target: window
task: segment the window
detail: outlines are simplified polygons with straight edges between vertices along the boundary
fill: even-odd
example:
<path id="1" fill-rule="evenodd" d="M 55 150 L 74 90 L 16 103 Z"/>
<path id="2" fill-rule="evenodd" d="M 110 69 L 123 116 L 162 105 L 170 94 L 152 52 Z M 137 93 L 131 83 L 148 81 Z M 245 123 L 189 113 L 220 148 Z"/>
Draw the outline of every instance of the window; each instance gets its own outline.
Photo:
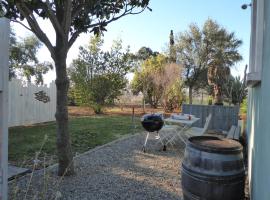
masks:
<path id="1" fill-rule="evenodd" d="M 263 43 L 264 23 L 264 0 L 253 0 L 252 8 L 251 27 L 251 32 L 250 53 L 250 57 L 249 72 L 247 76 L 247 84 L 252 87 L 255 86 L 261 82 L 262 61 L 263 49 Z"/>

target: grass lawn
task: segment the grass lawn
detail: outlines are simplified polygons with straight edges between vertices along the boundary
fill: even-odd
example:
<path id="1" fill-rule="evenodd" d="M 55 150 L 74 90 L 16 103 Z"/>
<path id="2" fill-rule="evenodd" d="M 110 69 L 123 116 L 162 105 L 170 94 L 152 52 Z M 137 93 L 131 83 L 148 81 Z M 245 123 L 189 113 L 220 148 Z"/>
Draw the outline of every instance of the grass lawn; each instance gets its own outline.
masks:
<path id="1" fill-rule="evenodd" d="M 100 145 L 102 145 L 119 138 L 124 135 L 131 134 L 142 130 L 138 117 L 135 121 L 136 127 L 135 129 L 132 125 L 130 116 L 120 116 L 102 115 L 100 116 L 94 116 L 74 118 L 70 118 L 70 135 L 71 135 L 73 154 L 81 153 Z M 42 149 L 40 157 L 37 159 L 41 160 L 41 167 L 44 163 L 47 165 L 57 162 L 56 155 L 56 122 L 51 122 L 42 124 L 30 126 L 16 127 L 9 129 L 9 162 L 18 166 L 31 167 L 36 154 L 42 146 L 45 141 L 45 143 Z M 45 136 L 48 138 L 45 140 Z"/>

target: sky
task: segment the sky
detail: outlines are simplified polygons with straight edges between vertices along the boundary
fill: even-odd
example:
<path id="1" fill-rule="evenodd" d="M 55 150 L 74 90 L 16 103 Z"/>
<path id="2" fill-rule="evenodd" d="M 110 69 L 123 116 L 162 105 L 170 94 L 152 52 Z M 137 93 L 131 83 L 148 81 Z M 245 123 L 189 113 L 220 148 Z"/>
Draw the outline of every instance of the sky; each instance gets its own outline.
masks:
<path id="1" fill-rule="evenodd" d="M 166 45 L 169 41 L 170 30 L 173 30 L 175 35 L 181 32 L 186 31 L 191 23 L 196 23 L 200 28 L 209 17 L 231 32 L 235 32 L 237 38 L 242 40 L 243 43 L 239 50 L 244 59 L 235 65 L 232 70 L 232 75 L 239 75 L 243 76 L 244 66 L 249 63 L 250 20 L 250 8 L 243 10 L 240 6 L 246 3 L 250 3 L 250 0 L 150 0 L 149 6 L 152 10 L 152 12 L 147 10 L 138 15 L 126 16 L 112 23 L 107 26 L 107 32 L 104 33 L 104 48 L 107 49 L 111 46 L 113 40 L 120 38 L 122 39 L 124 48 L 129 45 L 132 52 L 135 52 L 143 46 L 150 47 L 152 50 L 161 52 L 165 50 Z M 78 47 L 82 45 L 86 45 L 91 35 L 90 33 L 81 35 L 70 50 L 68 55 L 67 62 L 68 65 L 78 56 Z M 48 22 L 42 22 L 41 24 L 42 28 L 51 40 L 54 41 L 54 31 Z M 51 61 L 50 54 L 44 46 L 39 52 L 38 56 L 41 61 Z M 14 25 L 14 30 L 18 36 L 23 37 L 30 33 L 19 25 Z M 55 72 L 51 70 L 45 77 L 45 83 L 48 83 L 55 79 Z"/>

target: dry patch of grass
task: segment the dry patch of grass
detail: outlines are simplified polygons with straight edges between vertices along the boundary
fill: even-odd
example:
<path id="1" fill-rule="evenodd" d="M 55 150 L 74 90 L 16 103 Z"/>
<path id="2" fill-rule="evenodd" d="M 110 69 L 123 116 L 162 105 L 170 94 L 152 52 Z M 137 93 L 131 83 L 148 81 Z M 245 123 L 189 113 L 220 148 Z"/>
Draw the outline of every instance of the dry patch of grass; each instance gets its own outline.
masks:
<path id="1" fill-rule="evenodd" d="M 141 117 L 143 114 L 148 113 L 163 112 L 163 108 L 160 107 L 156 109 L 152 108 L 151 109 L 148 105 L 145 110 L 145 112 L 142 107 L 143 106 L 136 105 L 134 106 L 108 106 L 103 108 L 104 112 L 104 115 L 119 115 L 123 116 L 124 115 L 128 116 L 132 116 L 133 110 L 134 107 L 134 113 L 136 117 Z M 91 116 L 95 115 L 94 110 L 88 107 L 69 106 L 69 114 L 71 117 L 84 116 Z M 174 112 L 180 112 L 179 110 L 175 110 Z M 166 113 L 165 114 L 169 115 L 172 113 Z"/>

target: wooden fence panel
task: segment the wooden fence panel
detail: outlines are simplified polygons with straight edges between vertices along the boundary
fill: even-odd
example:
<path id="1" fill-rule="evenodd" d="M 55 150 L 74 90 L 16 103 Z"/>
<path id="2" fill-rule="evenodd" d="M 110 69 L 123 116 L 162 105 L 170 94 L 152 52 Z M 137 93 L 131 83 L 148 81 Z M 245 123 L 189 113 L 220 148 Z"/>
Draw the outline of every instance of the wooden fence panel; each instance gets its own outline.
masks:
<path id="1" fill-rule="evenodd" d="M 56 87 L 54 81 L 48 86 L 50 87 L 44 86 L 37 86 L 29 83 L 25 85 L 19 80 L 15 79 L 9 82 L 9 127 L 15 126 L 26 125 L 45 122 L 50 121 L 56 120 L 54 116 L 56 111 Z"/>
<path id="2" fill-rule="evenodd" d="M 205 122 L 206 117 L 211 113 L 212 114 L 212 118 L 209 129 L 216 130 L 221 130 L 228 131 L 232 125 L 237 125 L 238 123 L 239 106 L 226 106 L 206 105 L 194 105 L 184 104 L 182 107 L 183 113 L 191 114 L 196 116 L 200 118 L 200 120 L 194 124 L 194 126 L 201 127 L 203 127 Z"/>

